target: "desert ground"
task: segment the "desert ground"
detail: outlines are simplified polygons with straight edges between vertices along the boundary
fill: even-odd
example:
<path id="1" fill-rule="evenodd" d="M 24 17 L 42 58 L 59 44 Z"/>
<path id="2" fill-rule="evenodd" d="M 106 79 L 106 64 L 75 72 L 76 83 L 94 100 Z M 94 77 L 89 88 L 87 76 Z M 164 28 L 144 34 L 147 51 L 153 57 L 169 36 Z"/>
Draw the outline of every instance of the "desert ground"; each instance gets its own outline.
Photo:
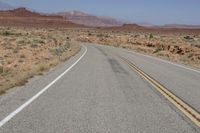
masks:
<path id="1" fill-rule="evenodd" d="M 200 34 L 196 33 L 180 32 L 172 33 L 174 32 L 168 32 L 164 33 L 145 31 L 123 31 L 113 30 L 107 29 L 107 30 L 96 28 L 43 28 L 43 29 L 35 27 L 36 28 L 25 27 L 27 28 L 19 27 L 0 27 L 0 49 L 1 53 L 0 58 L 0 92 L 3 93 L 8 89 L 17 86 L 24 85 L 27 81 L 27 80 L 35 75 L 41 74 L 46 71 L 75 54 L 80 50 L 80 43 L 91 43 L 107 45 L 124 48 L 138 52 L 154 56 L 182 64 L 187 65 L 194 68 L 200 68 Z"/>
<path id="2" fill-rule="evenodd" d="M 15 86 L 20 86 L 26 84 L 27 80 L 35 75 L 40 75 L 51 68 L 75 54 L 80 50 L 80 45 L 72 39 L 68 37 L 66 33 L 62 31 L 53 29 L 46 29 L 24 28 L 8 28 L 2 27 L 0 30 L 0 88 L 0 94 L 4 93 L 6 90 Z"/>
<path id="3" fill-rule="evenodd" d="M 87 30 L 89 31 L 83 30 L 85 31 L 78 32 L 77 40 L 81 42 L 87 42 L 108 45 L 124 48 L 147 54 L 158 57 L 175 62 L 193 67 L 200 68 L 200 34 L 196 33 L 196 34 L 184 32 L 164 32 L 158 33 L 160 32 L 134 31 L 135 30 L 129 31 L 123 31 L 101 30 Z"/>

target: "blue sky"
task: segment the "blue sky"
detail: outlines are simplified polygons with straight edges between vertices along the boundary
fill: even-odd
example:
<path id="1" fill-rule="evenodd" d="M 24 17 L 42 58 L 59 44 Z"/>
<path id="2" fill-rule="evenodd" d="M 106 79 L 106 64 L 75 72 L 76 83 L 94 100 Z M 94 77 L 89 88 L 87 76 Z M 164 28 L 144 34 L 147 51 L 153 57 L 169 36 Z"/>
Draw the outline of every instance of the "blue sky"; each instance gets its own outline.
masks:
<path id="1" fill-rule="evenodd" d="M 111 16 L 117 18 L 133 22 L 146 22 L 154 24 L 174 24 L 172 23 L 187 24 L 200 25 L 200 0 L 0 0 L 10 4 L 14 6 L 24 6 L 33 9 L 37 11 L 46 12 L 53 12 L 71 10 L 78 10 L 86 12 L 97 15 L 107 16 Z"/>

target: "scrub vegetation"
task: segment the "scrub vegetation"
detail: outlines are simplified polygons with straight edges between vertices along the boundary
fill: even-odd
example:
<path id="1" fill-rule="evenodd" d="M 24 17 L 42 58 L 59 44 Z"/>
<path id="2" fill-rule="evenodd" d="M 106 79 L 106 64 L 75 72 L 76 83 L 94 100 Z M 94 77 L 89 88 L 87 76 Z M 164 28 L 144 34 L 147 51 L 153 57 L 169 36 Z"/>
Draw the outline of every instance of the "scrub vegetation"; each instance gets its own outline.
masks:
<path id="1" fill-rule="evenodd" d="M 40 75 L 44 72 L 55 66 L 61 62 L 64 61 L 73 55 L 77 53 L 80 49 L 80 47 L 78 43 L 72 39 L 68 37 L 68 33 L 60 30 L 55 29 L 51 29 L 21 28 L 0 28 L 0 86 L 0 94 L 4 93 L 8 89 L 17 86 L 24 85 L 27 81 L 27 80 L 35 75 Z"/>

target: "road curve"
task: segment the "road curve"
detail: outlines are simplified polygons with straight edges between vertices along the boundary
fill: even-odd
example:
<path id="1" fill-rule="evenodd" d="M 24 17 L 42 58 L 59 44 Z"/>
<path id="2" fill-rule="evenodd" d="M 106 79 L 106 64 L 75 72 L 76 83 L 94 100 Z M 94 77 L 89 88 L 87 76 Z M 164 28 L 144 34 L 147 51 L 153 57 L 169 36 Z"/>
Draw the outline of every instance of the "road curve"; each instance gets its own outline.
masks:
<path id="1" fill-rule="evenodd" d="M 132 53 L 122 49 L 99 45 L 91 45 L 84 45 L 88 48 L 86 53 L 84 46 L 77 55 L 44 75 L 33 78 L 28 84 L 22 87 L 14 88 L 4 95 L 0 96 L 0 121 L 4 120 L 5 118 L 44 89 L 44 91 L 16 114 L 0 127 L 0 133 L 65 133 L 93 133 L 97 132 L 104 133 L 110 132 L 111 133 L 147 133 L 196 133 L 200 132 L 200 129 L 194 124 L 181 112 L 156 91 L 154 87 L 152 86 L 142 78 L 126 64 L 118 58 L 115 54 L 122 56 L 135 64 L 146 73 L 151 76 L 198 111 L 200 111 L 200 104 L 199 100 L 200 94 L 200 83 L 199 85 L 200 74 L 194 71 L 152 58 L 135 53 Z M 56 81 L 46 89 L 45 89 L 52 81 Z M 69 71 L 63 74 L 67 70 Z M 62 74 L 64 75 L 58 78 Z"/>

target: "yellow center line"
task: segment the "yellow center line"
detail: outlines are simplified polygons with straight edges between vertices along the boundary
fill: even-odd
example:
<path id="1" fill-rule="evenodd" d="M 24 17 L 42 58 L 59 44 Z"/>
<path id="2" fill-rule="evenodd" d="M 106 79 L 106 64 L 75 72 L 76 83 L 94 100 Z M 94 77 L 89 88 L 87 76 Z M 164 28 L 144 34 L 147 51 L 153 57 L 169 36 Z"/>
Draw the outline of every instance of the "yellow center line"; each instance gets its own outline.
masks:
<path id="1" fill-rule="evenodd" d="M 123 57 L 120 56 L 115 54 L 118 57 L 122 60 L 127 64 L 137 73 L 144 79 L 149 83 L 159 92 L 169 101 L 182 112 L 194 123 L 199 127 L 200 127 L 200 115 L 197 111 L 182 100 L 177 96 L 171 92 L 165 87 L 158 82 L 154 79 L 144 72 L 131 62 Z"/>

